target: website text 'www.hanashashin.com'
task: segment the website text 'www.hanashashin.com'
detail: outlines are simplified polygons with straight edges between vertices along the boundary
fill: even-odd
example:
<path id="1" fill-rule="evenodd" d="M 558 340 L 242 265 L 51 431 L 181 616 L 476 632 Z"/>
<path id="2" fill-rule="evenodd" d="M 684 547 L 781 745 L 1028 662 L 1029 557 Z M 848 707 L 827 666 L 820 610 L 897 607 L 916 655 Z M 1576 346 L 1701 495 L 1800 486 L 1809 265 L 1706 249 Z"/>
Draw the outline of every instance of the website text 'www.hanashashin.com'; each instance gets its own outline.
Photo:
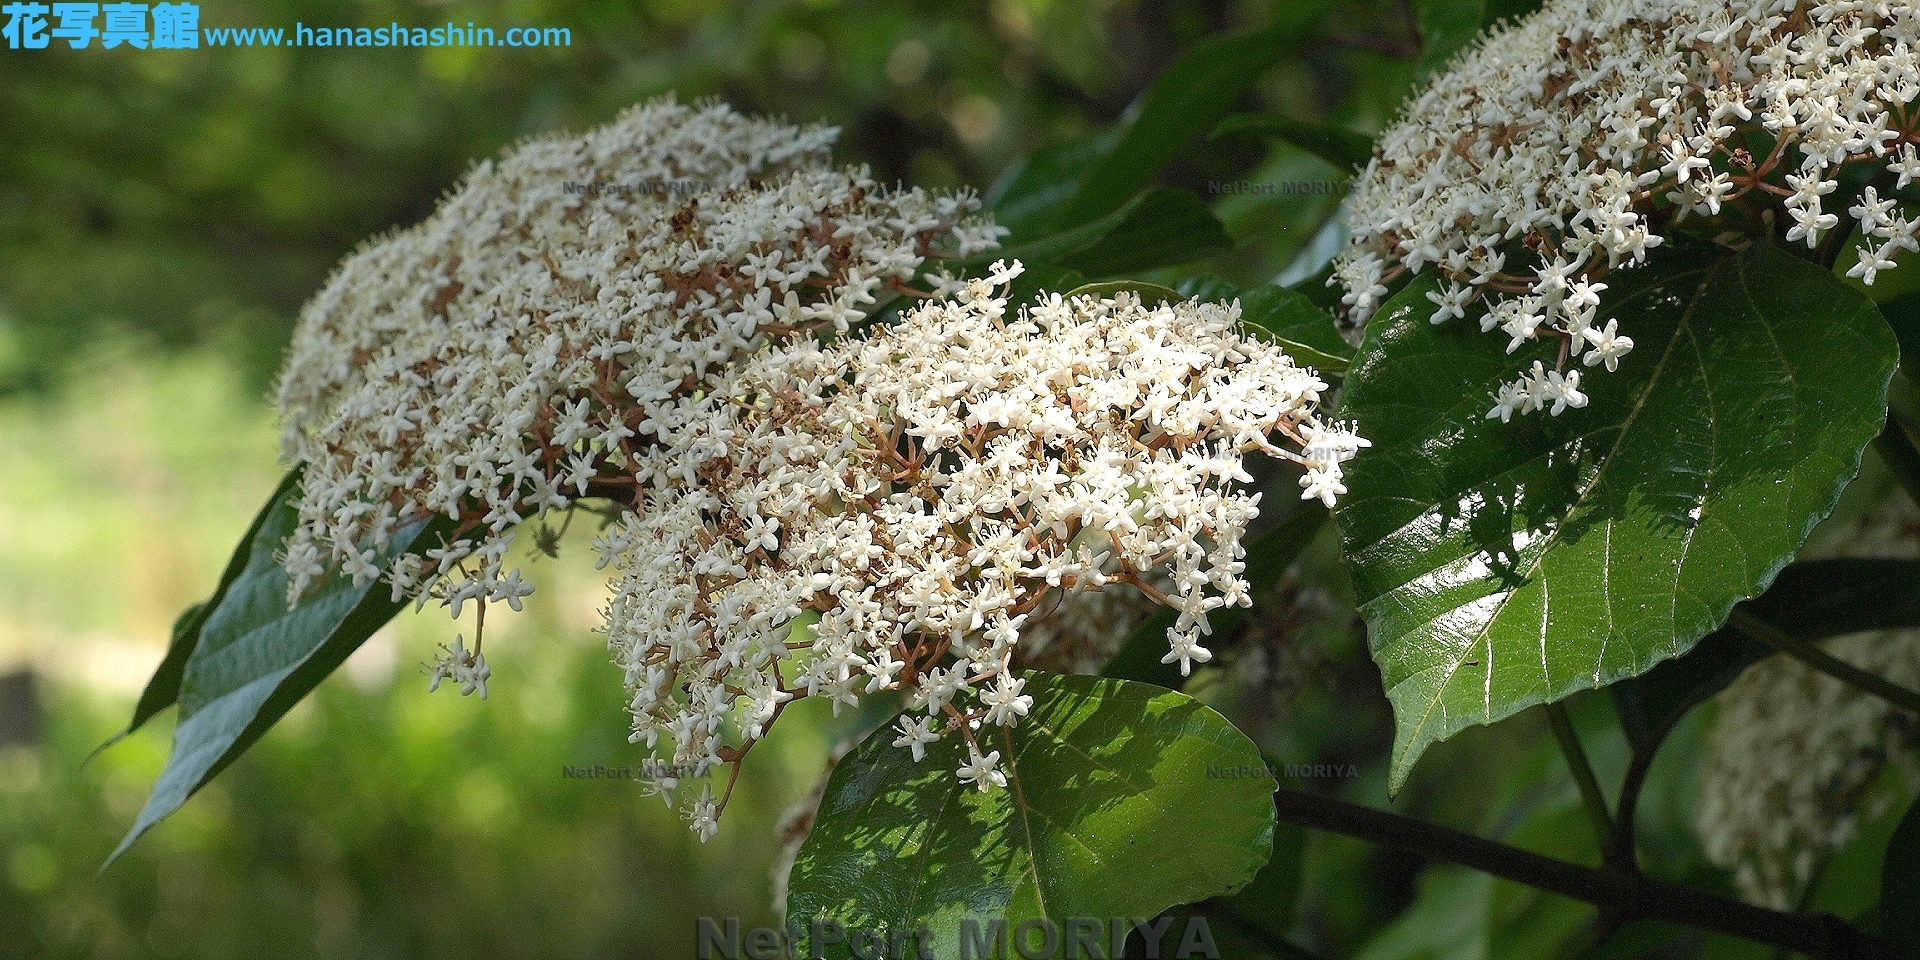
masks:
<path id="1" fill-rule="evenodd" d="M 72 49 L 111 49 L 123 46 L 140 49 L 197 49 L 205 47 L 353 47 L 357 48 L 502 47 L 570 47 L 572 31 L 564 27 L 512 27 L 501 30 L 468 22 L 463 26 L 450 22 L 436 26 L 405 26 L 397 22 L 377 27 L 313 26 L 298 22 L 291 27 L 202 27 L 197 3 L 68 3 L 10 2 L 0 5 L 0 35 L 8 49 L 44 50 L 57 41 Z"/>

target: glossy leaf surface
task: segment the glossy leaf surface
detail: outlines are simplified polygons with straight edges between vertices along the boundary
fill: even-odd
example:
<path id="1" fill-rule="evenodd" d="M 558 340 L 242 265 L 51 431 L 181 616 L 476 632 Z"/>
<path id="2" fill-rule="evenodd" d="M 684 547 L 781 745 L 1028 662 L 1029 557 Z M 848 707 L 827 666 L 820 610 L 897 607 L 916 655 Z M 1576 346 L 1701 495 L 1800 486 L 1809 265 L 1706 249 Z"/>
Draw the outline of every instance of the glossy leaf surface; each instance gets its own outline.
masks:
<path id="1" fill-rule="evenodd" d="M 178 688 L 179 719 L 173 733 L 173 750 L 136 822 L 112 855 L 115 859 L 148 829 L 181 806 L 193 794 L 241 754 L 407 602 L 392 600 L 388 586 L 379 582 L 358 587 L 338 572 L 316 585 L 291 610 L 287 604 L 288 577 L 275 556 L 297 523 L 298 486 L 284 483 L 251 535 L 244 568 L 217 597 L 186 660 Z M 396 532 L 377 564 L 382 567 L 418 542 L 436 542 L 445 519 L 419 522 Z"/>
<path id="2" fill-rule="evenodd" d="M 788 918 L 805 928 L 816 919 L 863 931 L 927 929 L 932 956 L 958 956 L 966 919 L 984 936 L 998 920 L 1011 929 L 1027 919 L 1048 918 L 1064 929 L 1069 918 L 1153 917 L 1170 906 L 1239 890 L 1268 862 L 1275 830 L 1272 779 L 1255 745 L 1211 708 L 1180 693 L 1137 682 L 1027 672 L 1025 692 L 1035 698 L 1032 713 L 1011 730 L 987 727 L 985 749 L 999 749 L 1008 787 L 983 793 L 953 775 L 968 755 L 960 737 L 943 738 L 917 764 L 884 726 L 837 766 L 828 784 L 813 831 L 797 855 L 788 898 Z M 846 944 L 830 945 L 821 940 L 827 957 L 852 956 Z"/>
<path id="3" fill-rule="evenodd" d="M 1344 413 L 1374 445 L 1348 466 L 1349 493 L 1337 512 L 1374 653 L 1395 709 L 1397 733 L 1390 784 L 1397 789 L 1425 747 L 1460 730 L 1640 673 L 1683 652 L 1723 622 L 1734 603 L 1763 591 L 1834 504 L 1880 426 L 1897 354 L 1893 336 L 1872 303 L 1818 268 L 1761 243 L 1737 254 L 1706 246 L 1667 252 L 1645 267 L 1610 274 L 1599 322 L 1614 318 L 1637 345 L 1615 373 L 1588 374 L 1589 406 L 1555 418 L 1540 412 L 1505 423 L 1487 417 L 1496 388 L 1532 359 L 1554 362 L 1551 344 L 1509 357 L 1500 339 L 1469 321 L 1434 326 L 1427 278 L 1408 285 L 1374 318 L 1343 398 Z"/>

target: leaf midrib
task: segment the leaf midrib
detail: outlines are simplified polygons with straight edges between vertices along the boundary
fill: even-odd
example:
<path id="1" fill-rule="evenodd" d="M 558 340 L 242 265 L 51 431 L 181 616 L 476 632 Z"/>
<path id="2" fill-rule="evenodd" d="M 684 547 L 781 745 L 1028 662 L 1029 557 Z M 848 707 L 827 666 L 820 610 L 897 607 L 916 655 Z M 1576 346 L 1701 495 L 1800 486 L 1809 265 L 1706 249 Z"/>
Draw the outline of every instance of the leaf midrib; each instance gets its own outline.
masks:
<path id="1" fill-rule="evenodd" d="M 1600 485 L 1615 461 L 1620 450 L 1685 334 L 1715 272 L 1728 261 L 1724 258 L 1697 271 L 1701 278 L 1645 388 L 1622 424 L 1614 444 L 1603 457 L 1599 468 L 1564 513 L 1567 518 L 1577 512 L 1591 492 Z M 1484 623 L 1449 666 L 1435 693 L 1404 742 L 1411 743 L 1425 735 L 1434 714 L 1445 698 L 1445 691 L 1466 661 L 1470 652 L 1484 642 L 1488 647 L 1485 667 L 1490 687 L 1494 670 L 1494 653 L 1490 637 L 1491 629 L 1517 591 L 1508 589 L 1501 597 Z M 1565 528 L 1564 517 L 1547 535 L 1539 551 L 1526 567 L 1524 579 L 1534 576 Z M 1687 271 L 1637 292 L 1612 312 L 1619 313 L 1629 304 L 1642 297 L 1656 295 L 1676 280 L 1694 275 L 1694 271 Z"/>
<path id="2" fill-rule="evenodd" d="M 1098 861 L 1105 863 L 1105 857 L 1076 834 L 1060 825 L 1026 800 L 1018 767 L 1018 755 L 1012 746 L 1012 731 L 1004 731 L 1009 759 L 1009 781 L 1014 793 L 1014 806 L 1020 812 L 1029 870 L 1033 878 L 1037 905 L 1042 916 L 1048 916 L 1038 869 L 1038 854 L 1033 845 L 1033 832 L 1027 818 L 1030 812 L 1061 833 L 1070 837 Z M 1083 758 L 1089 766 L 1109 773 L 1132 790 L 1135 797 L 1149 800 L 1158 814 L 1164 816 L 1170 812 L 1167 807 L 1152 800 L 1150 792 L 1137 785 L 1121 770 L 1095 757 L 1037 718 L 1029 718 L 1030 729 L 1048 736 L 1056 743 Z M 927 865 L 934 847 L 932 832 L 943 822 L 952 800 L 966 789 L 956 781 L 943 795 L 941 808 L 930 822 L 927 842 L 922 844 L 912 890 L 907 906 L 906 919 L 911 920 L 921 891 L 929 885 Z M 869 807 L 878 800 L 882 791 L 878 791 L 867 801 Z"/>

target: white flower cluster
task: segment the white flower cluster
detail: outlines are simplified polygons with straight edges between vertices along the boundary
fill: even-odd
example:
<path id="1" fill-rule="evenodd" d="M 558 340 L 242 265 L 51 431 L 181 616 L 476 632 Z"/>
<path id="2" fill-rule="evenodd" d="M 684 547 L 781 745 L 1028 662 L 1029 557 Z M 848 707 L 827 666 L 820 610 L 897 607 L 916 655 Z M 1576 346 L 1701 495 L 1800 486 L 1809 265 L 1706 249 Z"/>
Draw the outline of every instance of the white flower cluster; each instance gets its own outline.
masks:
<path id="1" fill-rule="evenodd" d="M 826 697 L 838 708 L 880 691 L 907 690 L 911 709 L 893 742 L 921 759 L 928 744 L 954 733 L 970 745 L 958 779 L 987 789 L 1007 782 L 982 728 L 1015 726 L 1033 705 L 1015 670 L 1023 630 L 1062 596 L 1125 585 L 1180 610 L 1164 662 L 1206 663 L 1209 610 L 1249 603 L 1240 540 L 1259 498 L 1244 491 L 1243 453 L 1258 449 L 1305 465 L 1304 496 L 1330 499 L 1340 491 L 1341 466 L 1365 441 L 1312 415 L 1325 383 L 1272 346 L 1242 333 L 1237 304 L 1146 305 L 1127 292 L 1108 298 L 1046 296 L 1009 317 L 1000 287 L 1021 270 L 996 264 L 991 277 L 970 281 L 956 301 L 923 304 L 892 326 L 825 346 L 800 338 L 740 361 L 687 416 L 659 434 L 668 455 L 646 474 L 645 505 L 598 540 L 603 562 L 621 572 L 609 613 L 610 643 L 629 680 L 635 742 L 670 743 L 674 763 L 701 769 L 738 760 L 796 697 Z M 709 834 L 721 809 L 706 793 L 690 809 L 696 829 Z M 1298 455 L 1273 444 L 1275 433 L 1301 446 Z"/>
<path id="2" fill-rule="evenodd" d="M 506 560 L 518 524 L 588 497 L 612 501 L 621 511 L 595 544 L 617 576 L 606 629 L 632 696 L 636 742 L 669 741 L 676 766 L 735 763 L 796 696 L 823 696 L 842 706 L 879 691 L 906 690 L 919 717 L 902 722 L 898 743 L 918 756 L 941 735 L 958 734 L 973 747 L 957 776 L 986 790 L 1007 780 L 976 728 L 1015 725 L 1033 706 L 1016 669 L 1037 663 L 1086 667 L 1109 655 L 1153 602 L 1179 609 L 1165 662 L 1207 662 L 1208 611 L 1247 602 L 1240 539 L 1257 506 L 1240 458 L 1257 449 L 1303 465 L 1303 497 L 1331 502 L 1344 491 L 1341 467 L 1366 441 L 1312 415 L 1325 383 L 1272 346 L 1242 334 L 1237 306 L 1049 296 L 1009 318 L 1003 291 L 1019 264 L 969 282 L 930 262 L 990 250 L 1002 231 L 975 216 L 976 198 L 877 187 L 863 171 L 828 165 L 833 130 L 795 127 L 668 99 L 646 104 L 582 138 L 535 140 L 474 171 L 426 222 L 378 241 L 349 259 L 304 313 L 280 388 L 286 456 L 303 469 L 298 525 L 284 552 L 293 600 L 334 569 L 369 583 L 398 530 L 439 515 L 452 527 L 446 543 L 401 558 L 386 571 L 394 596 L 480 610 L 472 648 L 459 638 L 431 668 L 432 680 L 485 696 L 491 672 L 479 647 L 488 603 L 518 608 L 532 588 Z M 908 311 L 896 325 L 855 332 L 889 295 L 917 296 L 916 276 L 960 296 Z M 703 838 L 712 835 L 728 797 L 707 789 L 686 811 Z"/>
<path id="3" fill-rule="evenodd" d="M 491 669 L 483 655 L 476 651 L 470 652 L 465 649 L 463 637 L 456 636 L 455 642 L 431 668 L 430 675 L 429 692 L 436 691 L 443 681 L 450 679 L 459 687 L 462 695 L 467 696 L 477 692 L 482 700 L 487 699 L 487 682 L 491 675 Z"/>
<path id="4" fill-rule="evenodd" d="M 1786 656 L 1776 656 L 1753 667 L 1722 694 L 1702 778 L 1696 825 L 1708 858 L 1732 873 L 1745 896 L 1778 909 L 1790 909 L 1824 862 L 1853 836 L 1861 813 L 1872 817 L 1893 791 L 1875 790 L 1890 763 L 1905 776 L 1907 794 L 1920 784 L 1920 727 L 1902 710 Z M 1920 559 L 1920 512 L 1904 494 L 1896 493 L 1836 541 L 1837 548 L 1808 554 Z M 1827 653 L 1908 688 L 1920 686 L 1920 630 L 1895 630 L 1853 634 L 1823 643 Z"/>
<path id="5" fill-rule="evenodd" d="M 661 434 L 680 423 L 691 397 L 712 387 L 729 363 L 775 339 L 824 328 L 842 331 L 868 317 L 878 300 L 905 291 L 928 258 L 970 255 L 997 244 L 994 225 L 972 218 L 976 197 L 879 188 L 864 170 L 832 168 L 827 152 L 838 131 L 747 117 L 717 103 L 688 107 L 667 98 L 643 104 L 582 137 L 530 140 L 496 162 L 481 163 L 426 221 L 373 243 L 345 261 L 302 316 L 279 392 L 286 458 L 304 467 L 298 526 L 284 557 L 295 599 L 330 570 L 341 568 L 362 584 L 380 575 L 376 560 L 397 529 L 438 514 L 456 526 L 446 546 L 395 563 L 389 572 L 394 597 L 439 598 L 458 616 L 465 601 L 504 601 L 516 610 L 531 588 L 505 562 L 516 524 L 589 495 L 634 502 Z M 485 668 L 477 635 L 472 652 L 456 649 L 435 673 L 484 691 Z"/>
<path id="6" fill-rule="evenodd" d="M 1841 206 L 1868 238 L 1849 274 L 1871 283 L 1900 250 L 1920 250 L 1920 221 L 1897 211 L 1890 194 L 1920 175 L 1915 116 L 1906 105 L 1920 94 L 1920 7 L 1890 0 L 1549 0 L 1534 16 L 1497 29 L 1410 103 L 1403 121 L 1386 131 L 1350 198 L 1352 240 L 1334 267 L 1351 320 L 1364 324 L 1399 277 L 1434 268 L 1445 285 L 1432 295 L 1434 324 L 1465 317 L 1478 300 L 1481 330 L 1507 335 L 1509 353 L 1543 337 L 1559 342 L 1556 370 L 1535 369 L 1503 387 L 1489 418 L 1548 409 L 1554 415 L 1586 403 L 1571 358 L 1613 370 L 1634 344 L 1613 322 L 1595 326 L 1602 277 L 1611 269 L 1644 261 L 1667 225 L 1691 216 L 1718 218 L 1715 225 L 1815 247 L 1829 230 L 1844 229 Z M 1854 203 L 1822 201 L 1839 187 L 1843 166 L 1868 164 L 1875 180 Z"/>

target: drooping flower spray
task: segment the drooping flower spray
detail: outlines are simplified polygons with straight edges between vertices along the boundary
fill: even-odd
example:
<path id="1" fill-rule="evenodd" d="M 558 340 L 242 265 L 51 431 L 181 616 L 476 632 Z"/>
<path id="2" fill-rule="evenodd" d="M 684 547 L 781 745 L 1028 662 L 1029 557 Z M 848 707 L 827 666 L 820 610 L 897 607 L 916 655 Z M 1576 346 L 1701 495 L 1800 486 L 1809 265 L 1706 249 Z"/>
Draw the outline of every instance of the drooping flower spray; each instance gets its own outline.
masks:
<path id="1" fill-rule="evenodd" d="M 972 747 L 956 776 L 985 790 L 1007 783 L 1000 756 L 977 731 L 1016 725 L 1033 707 L 1016 669 L 1046 657 L 1084 665 L 1112 652 L 1143 612 L 1118 592 L 1178 608 L 1165 663 L 1207 663 L 1210 610 L 1248 603 L 1241 539 L 1258 506 L 1241 459 L 1256 450 L 1300 464 L 1302 496 L 1331 504 L 1344 490 L 1341 467 L 1366 441 L 1314 413 L 1327 384 L 1241 325 L 1236 304 L 1144 304 L 1136 297 L 1047 296 L 1009 311 L 1006 288 L 1022 266 L 996 263 L 986 278 L 964 279 L 944 265 L 995 247 L 999 233 L 971 196 L 885 188 L 826 159 L 833 132 L 743 117 L 718 104 L 688 109 L 669 100 L 651 103 L 582 138 L 534 141 L 475 171 L 429 220 L 356 253 L 304 314 L 281 388 L 287 458 L 304 468 L 299 526 L 285 549 L 295 597 L 333 569 L 364 583 L 382 574 L 375 559 L 397 529 L 431 516 L 448 517 L 451 539 L 384 571 L 395 597 L 517 608 L 531 589 L 507 556 L 519 523 L 593 498 L 621 510 L 595 542 L 615 581 L 605 630 L 630 694 L 634 738 L 700 776 L 739 761 L 793 700 L 811 696 L 850 706 L 866 695 L 902 692 L 911 707 L 894 743 L 919 758 L 936 738 L 957 735 Z M 457 639 L 432 675 L 484 696 L 491 675 L 478 637 Z M 682 808 L 703 838 L 712 836 L 728 797 L 709 786 Z M 569 190 L 566 182 L 704 184 L 687 190 Z M 882 299 L 922 297 L 890 324 L 873 323 Z M 1064 628 L 1045 620 L 1126 612 L 1112 623 Z M 677 780 L 656 786 L 674 803 Z"/>

